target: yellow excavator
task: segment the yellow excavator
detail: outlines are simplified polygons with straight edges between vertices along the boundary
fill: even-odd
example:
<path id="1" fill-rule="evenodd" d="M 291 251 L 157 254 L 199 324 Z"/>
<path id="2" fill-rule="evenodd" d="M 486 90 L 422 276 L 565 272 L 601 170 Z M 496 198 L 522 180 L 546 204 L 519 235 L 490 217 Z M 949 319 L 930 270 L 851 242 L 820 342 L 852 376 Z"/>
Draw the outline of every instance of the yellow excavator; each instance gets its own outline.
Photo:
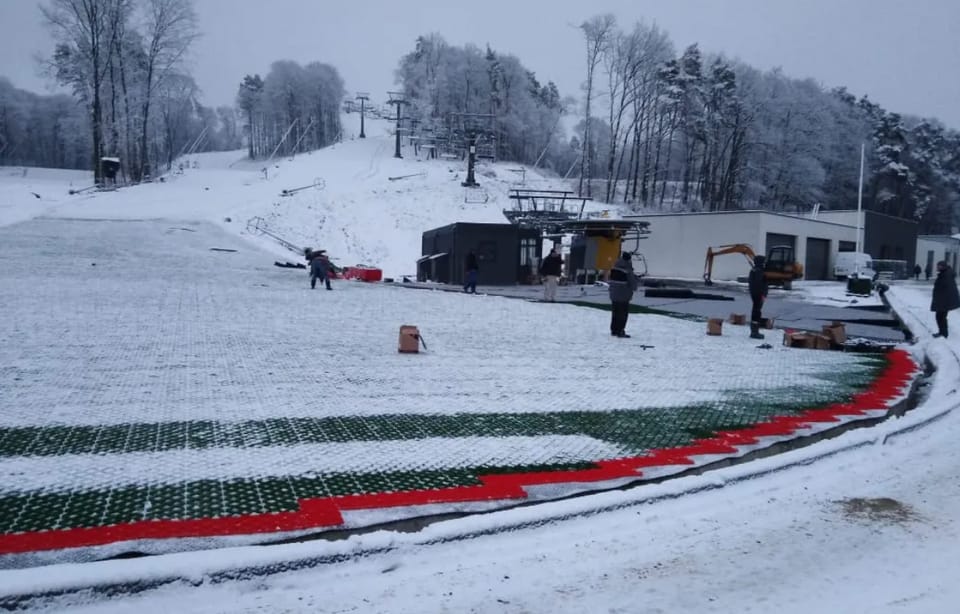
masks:
<path id="1" fill-rule="evenodd" d="M 781 245 L 770 248 L 765 260 L 765 277 L 770 285 L 779 285 L 788 291 L 792 286 L 792 280 L 803 278 L 803 265 L 795 261 L 793 246 Z M 717 256 L 733 253 L 741 253 L 746 259 L 752 269 L 756 255 L 750 244 L 732 244 L 707 248 L 703 277 L 706 285 L 712 285 L 712 277 L 713 260 Z"/>

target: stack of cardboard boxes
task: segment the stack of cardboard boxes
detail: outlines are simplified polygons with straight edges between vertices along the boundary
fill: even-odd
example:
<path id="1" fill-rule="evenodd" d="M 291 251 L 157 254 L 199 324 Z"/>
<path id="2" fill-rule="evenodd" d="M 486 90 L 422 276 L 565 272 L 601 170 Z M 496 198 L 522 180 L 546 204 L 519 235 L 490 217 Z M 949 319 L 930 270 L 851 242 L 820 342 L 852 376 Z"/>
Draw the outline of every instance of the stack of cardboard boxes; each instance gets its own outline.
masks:
<path id="1" fill-rule="evenodd" d="M 784 345 L 791 347 L 828 350 L 831 349 L 841 349 L 846 342 L 845 324 L 835 321 L 828 325 L 824 325 L 822 329 L 822 333 L 798 332 L 786 332 L 784 336 Z"/>

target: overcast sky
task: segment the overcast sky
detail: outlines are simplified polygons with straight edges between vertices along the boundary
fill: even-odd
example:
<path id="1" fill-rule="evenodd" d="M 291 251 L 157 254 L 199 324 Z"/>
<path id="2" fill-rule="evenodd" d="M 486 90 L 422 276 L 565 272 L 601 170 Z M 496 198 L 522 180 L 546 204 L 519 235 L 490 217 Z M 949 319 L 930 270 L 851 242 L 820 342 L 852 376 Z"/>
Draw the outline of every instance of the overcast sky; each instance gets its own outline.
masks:
<path id="1" fill-rule="evenodd" d="M 624 0 L 472 0 L 206 0 L 194 0 L 203 36 L 194 47 L 191 69 L 208 105 L 231 104 L 244 73 L 266 73 L 272 60 L 321 61 L 337 66 L 350 92 L 364 89 L 380 100 L 393 85 L 393 72 L 401 55 L 412 50 L 417 34 L 439 32 L 452 44 L 476 43 L 514 54 L 544 82 L 554 80 L 564 95 L 578 95 L 584 72 L 583 44 L 575 26 L 592 15 L 611 11 L 625 29 L 638 19 L 657 23 L 668 31 L 678 50 L 696 41 L 704 52 L 722 52 L 765 70 L 780 66 L 790 76 L 811 77 L 829 87 L 844 85 L 857 95 L 865 94 L 891 111 L 935 117 L 960 130 L 960 0 Z M 38 0 L 0 0 L 0 73 L 25 90 L 44 91 L 49 87 L 36 73 L 35 53 L 50 54 L 51 42 L 42 24 Z"/>

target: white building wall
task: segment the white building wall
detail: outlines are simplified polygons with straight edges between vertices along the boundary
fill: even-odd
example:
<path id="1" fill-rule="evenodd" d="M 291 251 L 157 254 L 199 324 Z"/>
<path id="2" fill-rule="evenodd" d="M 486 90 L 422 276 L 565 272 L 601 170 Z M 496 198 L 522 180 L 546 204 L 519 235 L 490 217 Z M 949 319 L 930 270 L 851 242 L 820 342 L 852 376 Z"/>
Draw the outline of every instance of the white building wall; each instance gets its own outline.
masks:
<path id="1" fill-rule="evenodd" d="M 842 224 L 855 227 L 857 224 L 857 210 L 820 210 L 816 219 L 824 221 Z M 861 210 L 861 219 L 863 219 L 863 213 Z"/>
<path id="2" fill-rule="evenodd" d="M 806 266 L 808 238 L 825 239 L 830 240 L 830 258 L 828 268 L 832 271 L 839 248 L 840 241 L 855 241 L 856 228 L 850 226 L 818 219 L 804 218 L 771 214 L 762 216 L 763 222 L 761 229 L 765 240 L 767 233 L 791 235 L 796 236 L 795 247 L 796 261 Z M 764 244 L 763 249 L 765 254 L 772 246 Z"/>
<path id="3" fill-rule="evenodd" d="M 925 270 L 928 260 L 928 253 L 933 251 L 932 266 L 934 276 L 936 273 L 935 265 L 938 261 L 945 260 L 957 271 L 956 267 L 960 262 L 960 239 L 956 239 L 948 236 L 935 236 L 927 235 L 918 237 L 917 244 L 916 262 Z"/>
<path id="4" fill-rule="evenodd" d="M 830 240 L 830 268 L 834 263 L 840 241 L 854 241 L 856 232 L 854 227 L 824 221 L 759 211 L 687 214 L 657 214 L 630 216 L 625 218 L 649 222 L 651 234 L 640 242 L 640 250 L 646 259 L 650 276 L 692 279 L 702 279 L 707 248 L 737 243 L 749 243 L 756 253 L 766 253 L 769 247 L 766 243 L 767 232 L 795 236 L 796 258 L 802 264 L 806 264 L 806 245 L 808 237 Z M 713 280 L 733 280 L 747 275 L 749 268 L 747 261 L 739 253 L 715 257 L 713 271 Z"/>
<path id="5" fill-rule="evenodd" d="M 702 280 L 707 247 L 747 242 L 755 249 L 763 249 L 757 245 L 763 238 L 760 229 L 762 213 L 758 212 L 730 213 L 644 215 L 626 217 L 649 222 L 651 234 L 640 242 L 640 249 L 646 260 L 650 276 L 693 279 Z M 713 279 L 734 279 L 748 274 L 749 266 L 744 257 L 738 254 L 731 254 L 714 258 Z"/>

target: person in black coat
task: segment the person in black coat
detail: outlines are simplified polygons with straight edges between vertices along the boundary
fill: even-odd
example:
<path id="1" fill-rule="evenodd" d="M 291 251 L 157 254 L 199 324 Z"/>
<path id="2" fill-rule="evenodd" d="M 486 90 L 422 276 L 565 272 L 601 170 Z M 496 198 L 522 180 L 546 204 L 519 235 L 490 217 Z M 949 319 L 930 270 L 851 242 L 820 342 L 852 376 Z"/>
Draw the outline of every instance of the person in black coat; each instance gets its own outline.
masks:
<path id="1" fill-rule="evenodd" d="M 752 306 L 750 328 L 750 338 L 757 339 L 764 339 L 764 336 L 759 331 L 762 321 L 762 307 L 768 292 L 768 286 L 765 274 L 765 256 L 759 255 L 754 258 L 754 265 L 749 274 L 748 280 L 749 284 L 749 290 L 752 302 Z"/>
<path id="2" fill-rule="evenodd" d="M 632 254 L 628 252 L 623 252 L 620 259 L 616 261 L 609 273 L 607 281 L 611 303 L 611 323 L 610 327 L 611 335 L 620 338 L 630 338 L 625 329 L 629 315 L 630 302 L 638 286 L 632 263 Z"/>
<path id="3" fill-rule="evenodd" d="M 913 270 L 914 276 L 917 281 L 919 280 L 919 277 L 922 272 L 922 267 L 918 264 L 916 264 Z"/>
<path id="4" fill-rule="evenodd" d="M 476 294 L 476 288 L 478 277 L 479 266 L 478 259 L 474 251 L 471 249 L 466 258 L 465 266 L 466 278 L 464 286 L 464 292 Z"/>
<path id="5" fill-rule="evenodd" d="M 562 258 L 554 247 L 540 265 L 540 273 L 544 278 L 544 301 L 549 302 L 555 302 L 558 284 L 562 271 Z"/>
<path id="6" fill-rule="evenodd" d="M 960 308 L 960 294 L 958 290 L 953 271 L 945 261 L 939 261 L 937 265 L 938 274 L 933 287 L 931 309 L 935 314 L 938 329 L 938 333 L 932 336 L 948 338 L 948 312 L 955 309 Z"/>

